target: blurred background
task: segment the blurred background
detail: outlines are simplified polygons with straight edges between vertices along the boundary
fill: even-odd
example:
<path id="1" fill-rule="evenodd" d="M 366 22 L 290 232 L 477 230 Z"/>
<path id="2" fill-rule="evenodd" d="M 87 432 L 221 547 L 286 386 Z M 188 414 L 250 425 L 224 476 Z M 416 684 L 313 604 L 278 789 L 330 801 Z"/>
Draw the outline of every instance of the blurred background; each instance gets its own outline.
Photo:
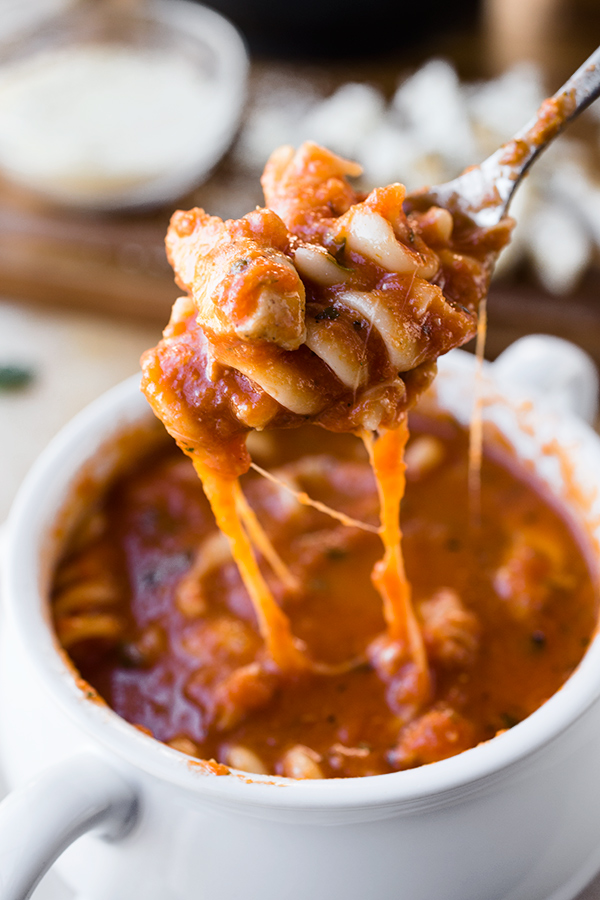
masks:
<path id="1" fill-rule="evenodd" d="M 196 205 L 223 217 L 238 217 L 262 202 L 258 179 L 268 155 L 278 144 L 312 138 L 363 164 L 365 188 L 395 180 L 414 187 L 447 179 L 484 158 L 533 114 L 543 97 L 555 91 L 600 42 L 599 0 L 426 0 L 416 3 L 397 0 L 304 0 L 300 4 L 261 0 L 221 0 L 210 8 L 187 0 L 0 0 L 0 436 L 0 522 L 4 519 L 22 476 L 51 437 L 72 415 L 107 388 L 137 371 L 140 353 L 158 340 L 177 292 L 164 252 L 163 238 L 171 211 Z M 503 257 L 490 293 L 487 353 L 492 358 L 520 335 L 543 330 L 575 341 L 600 362 L 600 104 L 596 104 L 551 149 L 521 187 L 512 210 L 519 223 L 512 245 Z M 62 900 L 72 895 L 51 873 L 34 894 L 37 900 Z M 600 881 L 584 892 L 587 899 L 600 898 Z"/>
<path id="2" fill-rule="evenodd" d="M 295 4 L 263 0 L 218 0 L 211 8 L 185 0 L 0 0 L 0 434 L 0 522 L 5 516 L 20 479 L 43 446 L 66 420 L 105 388 L 136 371 L 140 352 L 157 340 L 177 292 L 162 246 L 167 223 L 173 208 L 199 205 L 222 217 L 238 217 L 262 201 L 258 178 L 272 148 L 312 138 L 362 163 L 364 187 L 399 180 L 412 187 L 447 179 L 480 160 L 512 134 L 594 49 L 600 35 L 600 4 L 593 0 L 423 0 L 418 4 L 387 0 L 348 0 L 342 7 L 332 0 L 308 0 Z M 522 186 L 512 209 L 519 222 L 513 243 L 500 262 L 489 305 L 488 355 L 492 358 L 521 334 L 542 330 L 574 340 L 600 361 L 600 236 L 600 108 L 590 110 L 551 149 Z"/>

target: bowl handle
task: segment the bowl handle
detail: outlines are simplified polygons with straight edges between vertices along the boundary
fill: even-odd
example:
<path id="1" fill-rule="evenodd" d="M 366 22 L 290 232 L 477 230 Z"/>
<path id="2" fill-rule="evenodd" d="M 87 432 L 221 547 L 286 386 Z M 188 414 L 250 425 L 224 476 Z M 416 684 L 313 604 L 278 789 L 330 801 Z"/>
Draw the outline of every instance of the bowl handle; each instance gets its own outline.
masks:
<path id="1" fill-rule="evenodd" d="M 108 840 L 119 840 L 129 832 L 137 819 L 137 803 L 134 791 L 114 769 L 94 755 L 90 753 L 76 756 L 56 764 L 39 774 L 22 787 L 12 792 L 0 805 L 0 897 L 4 900 L 27 900 L 43 876 L 54 862 L 69 845 L 84 833 L 92 831 Z"/>
<path id="2" fill-rule="evenodd" d="M 571 342 L 549 335 L 529 335 L 514 342 L 500 355 L 492 365 L 495 380 L 503 389 L 512 388 L 535 399 L 537 405 L 559 414 L 569 413 L 577 415 L 592 425 L 598 412 L 598 372 L 595 364 L 588 354 Z"/>

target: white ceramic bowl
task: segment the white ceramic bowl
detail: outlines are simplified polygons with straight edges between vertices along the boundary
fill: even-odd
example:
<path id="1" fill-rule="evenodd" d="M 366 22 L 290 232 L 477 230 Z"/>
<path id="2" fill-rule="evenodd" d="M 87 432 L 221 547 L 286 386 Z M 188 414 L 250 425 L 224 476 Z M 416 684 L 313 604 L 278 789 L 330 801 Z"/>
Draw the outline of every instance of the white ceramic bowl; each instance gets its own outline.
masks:
<path id="1" fill-rule="evenodd" d="M 24 898 L 50 864 L 77 838 L 57 863 L 63 877 L 90 900 L 195 900 L 309 900 L 569 900 L 600 869 L 600 643 L 596 639 L 568 683 L 533 715 L 509 731 L 456 757 L 414 770 L 357 779 L 295 782 L 283 779 L 211 774 L 183 755 L 140 733 L 105 707 L 88 699 L 56 647 L 48 622 L 47 588 L 68 520 L 77 514 L 72 490 L 82 472 L 101 481 L 110 473 L 117 455 L 111 437 L 152 417 L 134 378 L 101 397 L 60 433 L 30 473 L 10 515 L 4 561 L 5 614 L 0 651 L 0 749 L 13 794 L 0 806 L 0 894 L 4 900 Z M 593 414 L 597 385 L 594 367 L 581 351 L 566 342 L 541 337 L 525 339 L 486 371 L 480 382 L 486 398 L 486 414 L 558 495 L 567 498 L 574 516 L 599 547 L 600 439 L 569 407 Z M 473 357 L 456 351 L 442 361 L 436 388 L 439 404 L 465 422 L 469 419 L 475 382 Z"/>

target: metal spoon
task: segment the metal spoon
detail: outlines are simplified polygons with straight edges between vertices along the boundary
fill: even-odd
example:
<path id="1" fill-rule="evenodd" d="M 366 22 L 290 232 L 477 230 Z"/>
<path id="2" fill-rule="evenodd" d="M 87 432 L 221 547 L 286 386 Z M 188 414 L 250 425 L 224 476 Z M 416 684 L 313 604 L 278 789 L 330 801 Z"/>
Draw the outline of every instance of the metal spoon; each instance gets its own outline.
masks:
<path id="1" fill-rule="evenodd" d="M 468 217 L 477 227 L 494 227 L 506 213 L 514 192 L 529 167 L 565 126 L 577 116 L 600 95 L 600 46 L 554 95 L 543 102 L 534 118 L 529 122 L 511 139 L 480 164 L 469 169 L 452 181 L 412 193 L 406 198 L 405 209 L 424 210 L 432 206 L 444 207 L 455 215 Z"/>

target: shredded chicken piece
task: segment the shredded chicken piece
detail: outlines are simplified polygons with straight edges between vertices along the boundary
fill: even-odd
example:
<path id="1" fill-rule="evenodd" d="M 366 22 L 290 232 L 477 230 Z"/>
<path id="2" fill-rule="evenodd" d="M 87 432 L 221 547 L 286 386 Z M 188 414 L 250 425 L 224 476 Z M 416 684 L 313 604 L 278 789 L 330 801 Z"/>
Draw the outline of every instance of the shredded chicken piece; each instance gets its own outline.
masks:
<path id="1" fill-rule="evenodd" d="M 225 337 L 234 334 L 246 341 L 267 341 L 288 350 L 297 349 L 305 339 L 304 311 L 305 301 L 304 285 L 286 252 L 289 247 L 289 238 L 283 222 L 270 209 L 258 209 L 239 220 L 224 221 L 197 208 L 186 212 L 175 212 L 167 236 L 167 252 L 179 285 L 190 293 L 196 306 L 199 324 L 213 337 Z"/>
<path id="2" fill-rule="evenodd" d="M 389 761 L 395 768 L 406 769 L 430 763 L 455 755 L 472 746 L 473 740 L 473 727 L 469 721 L 445 703 L 439 703 L 403 728 L 397 745 L 389 754 Z"/>
<path id="3" fill-rule="evenodd" d="M 509 613 L 515 619 L 525 621 L 542 609 L 551 591 L 557 587 L 568 589 L 572 586 L 570 576 L 565 570 L 564 551 L 559 542 L 535 529 L 522 529 L 513 536 L 512 544 L 502 565 L 498 568 L 494 580 L 494 586 L 498 595 L 504 602 Z"/>
<path id="4" fill-rule="evenodd" d="M 458 594 L 450 588 L 443 588 L 435 593 L 431 598 L 420 604 L 419 613 L 422 620 L 424 641 L 429 655 L 447 665 L 466 665 L 474 659 L 479 645 L 480 628 L 477 617 L 464 607 Z"/>

